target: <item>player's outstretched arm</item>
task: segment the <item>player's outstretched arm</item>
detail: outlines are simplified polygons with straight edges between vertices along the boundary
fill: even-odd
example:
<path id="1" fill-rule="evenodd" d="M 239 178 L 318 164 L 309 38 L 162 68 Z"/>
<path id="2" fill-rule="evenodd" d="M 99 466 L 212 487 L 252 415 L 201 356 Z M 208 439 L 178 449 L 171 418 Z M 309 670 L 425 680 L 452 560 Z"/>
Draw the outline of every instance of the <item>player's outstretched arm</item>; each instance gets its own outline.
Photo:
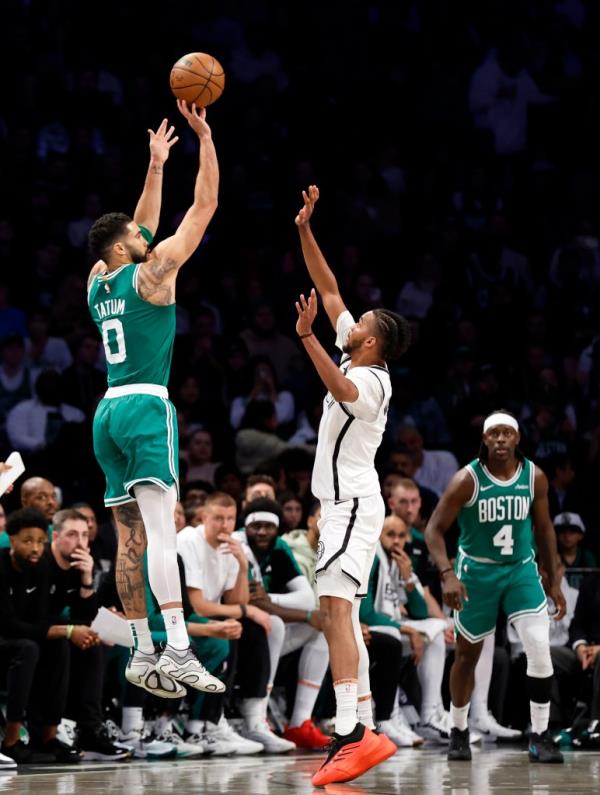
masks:
<path id="1" fill-rule="evenodd" d="M 312 280 L 323 301 L 323 305 L 333 327 L 336 331 L 338 317 L 346 308 L 341 297 L 336 279 L 321 251 L 311 230 L 310 221 L 315 205 L 319 198 L 319 188 L 312 184 L 307 190 L 302 192 L 304 204 L 295 219 L 299 232 L 302 250 L 306 265 Z"/>
<path id="2" fill-rule="evenodd" d="M 332 395 L 334 399 L 340 403 L 353 403 L 358 399 L 359 395 L 358 389 L 354 383 L 342 373 L 322 346 L 311 329 L 317 312 L 317 296 L 313 287 L 307 301 L 304 295 L 295 303 L 298 314 L 296 331 L 313 363 L 323 383 Z"/>
<path id="3" fill-rule="evenodd" d="M 427 525 L 425 532 L 425 538 L 429 552 L 442 578 L 443 601 L 450 607 L 459 611 L 468 597 L 465 587 L 457 577 L 447 555 L 445 539 L 445 534 L 456 520 L 461 509 L 472 497 L 474 486 L 473 479 L 467 470 L 463 468 L 454 475 L 440 499 Z"/>
<path id="4" fill-rule="evenodd" d="M 178 100 L 178 109 L 198 136 L 200 144 L 200 162 L 194 190 L 194 201 L 182 220 L 175 234 L 158 244 L 147 261 L 141 266 L 138 278 L 138 289 L 141 296 L 151 303 L 162 305 L 173 303 L 175 299 L 175 282 L 178 271 L 199 246 L 208 225 L 216 210 L 218 203 L 219 171 L 218 162 L 210 128 L 206 122 L 206 109 L 198 110 L 194 104 L 190 112 L 184 102 Z"/>
<path id="5" fill-rule="evenodd" d="M 168 158 L 171 148 L 178 140 L 177 136 L 173 137 L 175 126 L 168 127 L 168 121 L 165 117 L 156 132 L 148 128 L 149 137 L 150 160 L 143 190 L 134 213 L 133 220 L 138 224 L 148 229 L 154 236 L 158 227 L 160 215 L 162 195 L 163 169 L 165 163 Z"/>
<path id="6" fill-rule="evenodd" d="M 566 614 L 566 603 L 565 598 L 560 588 L 560 581 L 557 570 L 557 552 L 556 533 L 550 516 L 548 498 L 548 482 L 546 476 L 540 468 L 535 466 L 534 497 L 532 508 L 535 540 L 541 564 L 547 574 L 547 593 L 554 602 L 557 609 L 554 619 L 559 620 Z"/>

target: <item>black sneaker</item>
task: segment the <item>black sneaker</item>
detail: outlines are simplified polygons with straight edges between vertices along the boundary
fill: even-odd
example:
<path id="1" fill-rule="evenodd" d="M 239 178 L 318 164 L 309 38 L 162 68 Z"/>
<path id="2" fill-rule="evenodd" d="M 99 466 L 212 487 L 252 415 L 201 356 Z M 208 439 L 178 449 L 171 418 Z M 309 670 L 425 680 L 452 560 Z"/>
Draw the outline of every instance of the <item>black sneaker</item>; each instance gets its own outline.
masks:
<path id="1" fill-rule="evenodd" d="M 9 757 L 14 760 L 18 764 L 27 764 L 31 762 L 32 756 L 32 751 L 29 745 L 25 744 L 21 739 L 14 744 L 9 746 L 2 744 L 0 750 L 4 755 Z"/>
<path id="2" fill-rule="evenodd" d="M 531 733 L 529 740 L 529 746 L 528 753 L 530 762 L 551 763 L 564 763 L 564 758 L 562 754 L 555 744 L 547 729 L 543 734 Z"/>
<path id="3" fill-rule="evenodd" d="M 117 746 L 109 737 L 105 728 L 101 727 L 95 732 L 80 732 L 77 743 L 83 754 L 84 761 L 110 761 L 115 762 L 122 761 L 129 758 L 132 754 L 130 750 Z"/>
<path id="4" fill-rule="evenodd" d="M 40 744 L 36 750 L 40 752 L 40 754 L 53 756 L 53 762 L 65 764 L 79 763 L 82 757 L 81 752 L 75 747 L 67 744 L 55 738 L 44 743 Z"/>
<path id="5" fill-rule="evenodd" d="M 452 726 L 450 736 L 447 757 L 448 761 L 470 761 L 472 758 L 470 743 L 469 729 L 461 730 Z"/>

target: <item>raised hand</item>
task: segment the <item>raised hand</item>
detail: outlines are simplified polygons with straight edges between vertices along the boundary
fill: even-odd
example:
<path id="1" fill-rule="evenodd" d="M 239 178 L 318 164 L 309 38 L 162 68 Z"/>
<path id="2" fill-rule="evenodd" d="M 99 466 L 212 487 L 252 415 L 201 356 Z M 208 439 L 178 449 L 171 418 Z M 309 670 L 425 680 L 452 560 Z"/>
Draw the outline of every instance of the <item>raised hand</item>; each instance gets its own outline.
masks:
<path id="1" fill-rule="evenodd" d="M 307 301 L 303 293 L 300 296 L 299 301 L 295 303 L 298 314 L 298 319 L 296 325 L 296 331 L 299 336 L 306 336 L 312 333 L 312 325 L 317 313 L 317 298 L 315 289 L 312 288 Z"/>
<path id="2" fill-rule="evenodd" d="M 295 218 L 295 222 L 297 226 L 303 226 L 307 225 L 312 215 L 315 205 L 319 198 L 319 190 L 317 186 L 311 185 L 308 189 L 308 194 L 306 191 L 302 191 L 303 201 L 304 199 L 304 205 Z"/>
<path id="3" fill-rule="evenodd" d="M 181 100 L 177 100 L 177 107 L 195 133 L 202 139 L 202 138 L 211 136 L 211 130 L 209 126 L 206 122 L 206 108 L 199 108 L 193 103 L 190 110 L 185 102 Z"/>
<path id="4" fill-rule="evenodd" d="M 164 164 L 168 158 L 171 147 L 179 140 L 178 136 L 172 137 L 175 129 L 173 125 L 167 129 L 168 121 L 165 117 L 156 132 L 150 129 L 148 131 L 150 138 L 150 150 L 151 156 L 162 164 Z"/>

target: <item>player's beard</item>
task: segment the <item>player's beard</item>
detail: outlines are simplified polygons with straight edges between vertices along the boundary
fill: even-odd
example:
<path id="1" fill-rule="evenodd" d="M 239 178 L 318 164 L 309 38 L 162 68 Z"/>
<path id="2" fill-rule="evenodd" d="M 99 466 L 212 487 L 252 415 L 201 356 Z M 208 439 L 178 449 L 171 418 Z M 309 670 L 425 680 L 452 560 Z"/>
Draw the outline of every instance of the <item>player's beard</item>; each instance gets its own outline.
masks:
<path id="1" fill-rule="evenodd" d="M 362 341 L 358 340 L 352 343 L 348 343 L 342 347 L 342 352 L 350 356 L 360 348 L 362 344 Z"/>

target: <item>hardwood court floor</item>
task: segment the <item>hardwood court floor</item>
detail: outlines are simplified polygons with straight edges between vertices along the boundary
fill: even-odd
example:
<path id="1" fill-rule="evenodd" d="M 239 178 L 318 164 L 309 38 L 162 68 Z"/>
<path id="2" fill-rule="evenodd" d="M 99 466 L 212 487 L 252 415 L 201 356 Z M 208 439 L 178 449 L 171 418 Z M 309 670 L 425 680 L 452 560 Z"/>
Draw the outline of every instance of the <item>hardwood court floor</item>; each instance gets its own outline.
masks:
<path id="1" fill-rule="evenodd" d="M 600 793 L 600 754 L 584 752 L 567 752 L 565 765 L 531 765 L 524 751 L 498 749 L 489 745 L 474 751 L 472 763 L 447 763 L 443 749 L 403 750 L 385 763 L 349 785 L 331 785 L 325 790 L 312 788 L 310 778 L 322 756 L 309 754 L 286 757 L 239 757 L 173 762 L 128 762 L 112 765 L 100 763 L 81 764 L 75 767 L 43 766 L 21 770 L 18 774 L 0 773 L 0 795 L 171 795 L 187 795 L 203 793 L 210 795 L 347 795 L 485 795 L 518 795 L 523 792 L 538 795 L 581 795 L 585 793 Z"/>

